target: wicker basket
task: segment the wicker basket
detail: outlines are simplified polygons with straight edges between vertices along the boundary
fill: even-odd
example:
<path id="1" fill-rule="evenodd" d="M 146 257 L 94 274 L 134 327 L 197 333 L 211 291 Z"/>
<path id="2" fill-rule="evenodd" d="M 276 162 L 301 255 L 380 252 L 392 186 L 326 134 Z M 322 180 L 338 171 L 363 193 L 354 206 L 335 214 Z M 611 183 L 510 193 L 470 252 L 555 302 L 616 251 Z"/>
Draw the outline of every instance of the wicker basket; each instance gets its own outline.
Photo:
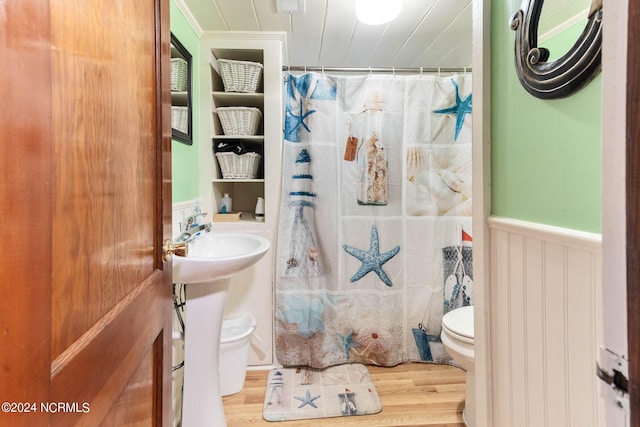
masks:
<path id="1" fill-rule="evenodd" d="M 171 58 L 171 91 L 187 91 L 188 83 L 187 74 L 187 63 L 184 59 L 180 58 Z"/>
<path id="2" fill-rule="evenodd" d="M 224 180 L 225 179 L 256 179 L 260 163 L 261 155 L 253 152 L 238 155 L 230 152 L 225 152 L 216 154 Z"/>
<path id="3" fill-rule="evenodd" d="M 171 106 L 171 118 L 172 128 L 180 131 L 184 133 L 188 133 L 188 108 L 179 106 Z"/>
<path id="4" fill-rule="evenodd" d="M 252 93 L 256 92 L 262 75 L 263 65 L 259 63 L 247 61 L 242 61 L 222 59 L 218 59 L 219 71 L 223 82 L 224 88 L 226 92 L 235 92 Z"/>
<path id="5" fill-rule="evenodd" d="M 257 108 L 253 107 L 220 107 L 216 109 L 225 135 L 254 135 L 257 133 L 262 115 L 261 111 Z"/>
<path id="6" fill-rule="evenodd" d="M 172 106 L 171 109 L 171 118 L 172 128 L 182 132 L 186 134 L 188 133 L 188 107 Z"/>

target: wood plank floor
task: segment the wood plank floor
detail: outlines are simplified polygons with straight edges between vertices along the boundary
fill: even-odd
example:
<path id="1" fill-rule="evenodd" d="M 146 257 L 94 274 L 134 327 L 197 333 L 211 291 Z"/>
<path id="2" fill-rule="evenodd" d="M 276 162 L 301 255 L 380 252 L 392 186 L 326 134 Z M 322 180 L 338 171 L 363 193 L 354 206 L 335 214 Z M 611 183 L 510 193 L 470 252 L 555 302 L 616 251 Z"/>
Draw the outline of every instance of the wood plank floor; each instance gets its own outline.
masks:
<path id="1" fill-rule="evenodd" d="M 465 383 L 465 371 L 452 366 L 416 363 L 409 363 L 390 368 L 368 366 L 381 400 L 383 408 L 382 412 L 372 415 L 278 422 L 267 422 L 262 417 L 262 410 L 268 372 L 252 370 L 247 372 L 244 389 L 240 393 L 223 398 L 226 419 L 229 427 L 259 426 L 284 427 L 311 426 L 411 426 L 464 427 L 462 412 L 464 405 Z"/>

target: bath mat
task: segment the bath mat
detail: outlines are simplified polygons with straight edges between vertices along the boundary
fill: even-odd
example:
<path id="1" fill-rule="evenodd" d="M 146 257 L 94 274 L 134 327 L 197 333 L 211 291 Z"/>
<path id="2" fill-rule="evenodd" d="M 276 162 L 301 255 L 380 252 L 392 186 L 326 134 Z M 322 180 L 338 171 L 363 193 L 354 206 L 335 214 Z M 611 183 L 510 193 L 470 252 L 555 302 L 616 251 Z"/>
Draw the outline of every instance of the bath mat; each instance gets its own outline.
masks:
<path id="1" fill-rule="evenodd" d="M 382 410 L 380 399 L 367 368 L 360 364 L 347 364 L 323 369 L 299 368 L 283 368 L 270 371 L 267 382 L 263 411 L 263 418 L 268 421 L 282 421 L 302 419 L 322 418 L 374 414 Z"/>

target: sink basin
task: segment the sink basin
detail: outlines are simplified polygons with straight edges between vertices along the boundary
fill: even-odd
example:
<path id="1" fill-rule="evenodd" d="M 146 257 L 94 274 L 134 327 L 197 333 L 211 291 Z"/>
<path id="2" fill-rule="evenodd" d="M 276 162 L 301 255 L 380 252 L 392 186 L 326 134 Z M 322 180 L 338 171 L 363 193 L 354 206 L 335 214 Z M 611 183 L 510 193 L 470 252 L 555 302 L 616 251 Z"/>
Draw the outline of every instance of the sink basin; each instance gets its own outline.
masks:
<path id="1" fill-rule="evenodd" d="M 226 278 L 256 263 L 266 252 L 270 246 L 270 242 L 265 238 L 250 234 L 223 234 L 211 232 L 196 238 L 188 244 L 188 253 L 186 257 L 172 256 L 173 274 L 173 282 L 189 284 L 206 283 Z"/>

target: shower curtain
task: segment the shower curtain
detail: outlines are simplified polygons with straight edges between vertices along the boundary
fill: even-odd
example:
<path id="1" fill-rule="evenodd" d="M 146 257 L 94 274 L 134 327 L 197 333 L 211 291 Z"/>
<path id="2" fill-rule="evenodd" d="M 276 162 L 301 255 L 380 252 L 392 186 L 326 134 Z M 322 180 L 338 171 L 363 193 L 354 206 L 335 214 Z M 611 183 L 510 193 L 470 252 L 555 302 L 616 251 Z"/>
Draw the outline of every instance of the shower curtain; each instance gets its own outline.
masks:
<path id="1" fill-rule="evenodd" d="M 277 360 L 285 366 L 307 366 L 319 368 L 350 362 L 391 366 L 407 361 L 450 362 L 440 340 L 441 318 L 448 310 L 473 303 L 473 282 L 471 242 L 471 75 L 431 76 L 368 75 L 353 77 L 309 73 L 297 76 L 286 74 L 282 192 L 276 261 L 275 326 Z"/>

